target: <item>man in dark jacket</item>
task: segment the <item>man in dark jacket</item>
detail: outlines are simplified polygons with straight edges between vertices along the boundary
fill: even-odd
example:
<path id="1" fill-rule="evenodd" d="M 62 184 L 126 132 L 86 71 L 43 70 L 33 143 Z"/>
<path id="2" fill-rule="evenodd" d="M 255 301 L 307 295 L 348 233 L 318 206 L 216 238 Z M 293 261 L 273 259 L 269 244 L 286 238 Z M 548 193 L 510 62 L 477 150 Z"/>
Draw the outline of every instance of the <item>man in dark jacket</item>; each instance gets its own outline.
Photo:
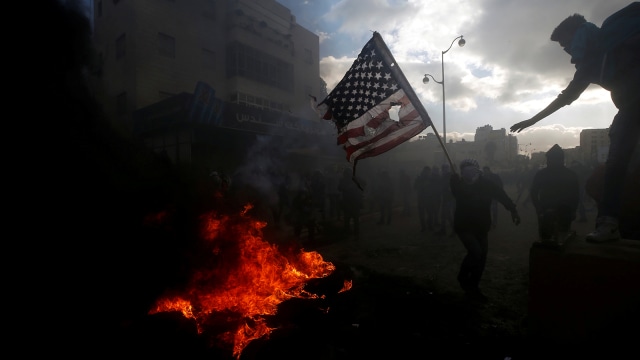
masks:
<path id="1" fill-rule="evenodd" d="M 631 156 L 640 138 L 640 2 L 633 2 L 606 19 L 600 28 L 588 21 L 580 14 L 571 15 L 561 22 L 552 32 L 550 40 L 555 41 L 571 56 L 571 63 L 575 64 L 576 70 L 573 78 L 566 88 L 546 107 L 531 118 L 515 124 L 509 129 L 513 132 L 519 132 L 545 118 L 564 106 L 569 105 L 578 98 L 590 84 L 598 84 L 610 92 L 612 101 L 618 110 L 609 129 L 610 146 L 607 159 L 602 201 L 598 205 L 598 216 L 595 230 L 586 236 L 587 241 L 595 243 L 614 241 L 619 239 L 618 220 L 621 210 L 622 190 Z"/>
<path id="2" fill-rule="evenodd" d="M 489 180 L 497 184 L 500 188 L 504 188 L 504 185 L 500 175 L 491 171 L 490 167 L 485 165 L 483 168 L 483 176 Z M 491 205 L 492 227 L 495 229 L 497 225 L 498 209 L 498 203 L 494 198 Z"/>
<path id="3" fill-rule="evenodd" d="M 538 217 L 538 226 L 540 239 L 543 243 L 549 241 L 556 242 L 562 242 L 570 230 L 571 222 L 575 219 L 580 197 L 579 179 L 576 173 L 564 165 L 564 151 L 556 143 L 546 154 L 547 167 L 539 170 L 534 177 L 530 190 L 530 196 Z"/>
<path id="4" fill-rule="evenodd" d="M 521 221 L 515 204 L 501 187 L 483 177 L 477 161 L 473 159 L 466 159 L 461 162 L 460 166 L 461 176 L 455 173 L 451 175 L 450 180 L 452 193 L 456 200 L 456 205 L 454 215 L 454 230 L 462 242 L 467 252 L 462 262 L 458 276 L 458 280 L 462 288 L 472 299 L 485 300 L 486 298 L 479 289 L 479 284 L 485 267 L 488 249 L 488 235 L 491 225 L 491 215 L 490 211 L 491 201 L 495 199 L 511 212 L 512 220 L 517 226 Z"/>

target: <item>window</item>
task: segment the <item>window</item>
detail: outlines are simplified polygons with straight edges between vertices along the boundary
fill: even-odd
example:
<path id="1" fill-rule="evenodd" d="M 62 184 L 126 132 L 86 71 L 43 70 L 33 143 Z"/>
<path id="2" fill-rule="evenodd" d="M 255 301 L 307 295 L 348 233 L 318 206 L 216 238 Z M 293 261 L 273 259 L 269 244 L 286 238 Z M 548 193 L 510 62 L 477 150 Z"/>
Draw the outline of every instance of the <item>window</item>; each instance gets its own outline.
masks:
<path id="1" fill-rule="evenodd" d="M 116 59 L 120 59 L 124 57 L 126 53 L 126 34 L 121 34 L 116 40 Z"/>
<path id="2" fill-rule="evenodd" d="M 203 66 L 206 70 L 207 69 L 215 70 L 216 67 L 215 52 L 207 49 L 202 49 L 202 58 Z"/>
<path id="3" fill-rule="evenodd" d="M 175 58 L 175 39 L 172 37 L 163 33 L 158 33 L 158 51 L 159 55 L 164 56 L 170 58 Z"/>
<path id="4" fill-rule="evenodd" d="M 116 107 L 117 115 L 125 115 L 127 111 L 127 103 L 126 92 L 123 92 L 118 95 L 117 94 L 116 103 Z"/>
<path id="5" fill-rule="evenodd" d="M 228 45 L 227 50 L 227 76 L 230 77 L 236 76 L 245 77 L 251 80 L 263 83 L 286 91 L 293 92 L 293 65 L 259 50 L 243 44 L 236 42 Z"/>
<path id="6" fill-rule="evenodd" d="M 287 111 L 290 112 L 290 105 L 282 103 L 251 95 L 244 93 L 238 92 L 230 95 L 229 100 L 232 103 L 236 103 L 242 105 L 275 111 L 283 112 Z"/>
<path id="7" fill-rule="evenodd" d="M 312 51 L 310 49 L 306 49 L 305 47 L 304 52 L 304 58 L 303 58 L 306 63 L 311 64 L 313 63 Z"/>

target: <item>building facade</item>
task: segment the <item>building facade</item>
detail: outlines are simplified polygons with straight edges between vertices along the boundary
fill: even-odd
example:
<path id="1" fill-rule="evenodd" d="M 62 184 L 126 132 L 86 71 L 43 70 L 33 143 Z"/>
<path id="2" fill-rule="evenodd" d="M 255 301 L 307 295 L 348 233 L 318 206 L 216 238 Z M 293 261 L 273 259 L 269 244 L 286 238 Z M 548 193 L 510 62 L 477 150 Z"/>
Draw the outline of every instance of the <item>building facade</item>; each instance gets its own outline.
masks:
<path id="1" fill-rule="evenodd" d="M 229 160 L 230 152 L 247 148 L 260 136 L 303 140 L 301 144 L 290 143 L 291 151 L 315 142 L 324 144 L 335 139 L 335 130 L 330 122 L 321 122 L 309 104 L 310 94 L 322 99 L 327 91 L 319 74 L 319 39 L 317 35 L 297 24 L 290 10 L 273 0 L 198 0 L 182 1 L 160 0 L 93 0 L 94 43 L 101 63 L 96 94 L 110 119 L 125 132 L 139 138 L 156 151 L 164 153 L 174 162 L 216 161 L 213 157 L 223 154 L 219 160 Z"/>
<path id="2" fill-rule="evenodd" d="M 608 134 L 609 129 L 583 129 L 580 134 L 580 147 L 584 164 L 593 164 L 604 163 L 608 154 L 609 143 L 610 145 Z"/>

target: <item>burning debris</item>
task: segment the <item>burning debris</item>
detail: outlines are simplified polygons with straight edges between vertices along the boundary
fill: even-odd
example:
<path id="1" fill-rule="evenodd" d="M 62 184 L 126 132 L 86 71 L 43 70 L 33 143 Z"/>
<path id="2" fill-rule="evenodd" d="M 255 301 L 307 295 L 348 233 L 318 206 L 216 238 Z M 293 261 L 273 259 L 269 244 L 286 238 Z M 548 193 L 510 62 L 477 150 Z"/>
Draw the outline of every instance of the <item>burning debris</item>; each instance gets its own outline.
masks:
<path id="1" fill-rule="evenodd" d="M 194 257 L 194 267 L 187 284 L 181 289 L 169 291 L 156 301 L 149 314 L 165 312 L 179 312 L 186 318 L 195 320 L 199 334 L 210 338 L 212 345 L 232 348 L 233 355 L 237 358 L 251 341 L 267 336 L 275 329 L 268 324 L 266 316 L 277 314 L 278 304 L 293 298 L 316 299 L 325 297 L 305 290 L 305 286 L 310 280 L 328 277 L 336 268 L 331 262 L 326 262 L 318 252 L 298 250 L 283 250 L 263 239 L 262 230 L 267 223 L 252 219 L 248 212 L 252 206 L 248 204 L 239 215 L 229 215 L 210 212 L 201 217 L 202 231 L 202 243 Z M 351 282 L 347 280 L 340 292 L 350 289 Z"/>

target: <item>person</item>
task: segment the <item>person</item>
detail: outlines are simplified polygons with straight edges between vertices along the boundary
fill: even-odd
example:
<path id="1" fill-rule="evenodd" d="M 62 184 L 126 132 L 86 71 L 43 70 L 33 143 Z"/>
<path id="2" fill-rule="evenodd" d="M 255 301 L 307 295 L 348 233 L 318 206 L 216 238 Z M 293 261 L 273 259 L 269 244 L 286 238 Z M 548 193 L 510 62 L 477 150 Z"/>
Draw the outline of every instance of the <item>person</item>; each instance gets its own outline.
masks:
<path id="1" fill-rule="evenodd" d="M 585 185 L 587 178 L 589 175 L 589 169 L 578 160 L 572 160 L 571 164 L 569 168 L 577 174 L 579 182 L 580 190 L 580 194 L 577 213 L 578 218 L 577 221 L 583 223 L 587 222 L 587 210 L 585 204 L 586 187 Z"/>
<path id="2" fill-rule="evenodd" d="M 325 207 L 326 209 L 326 186 L 324 174 L 319 170 L 314 170 L 312 174 L 311 173 L 310 187 L 309 189 L 311 193 L 314 211 L 318 213 L 321 220 L 324 221 L 326 218 Z"/>
<path id="3" fill-rule="evenodd" d="M 348 236 L 351 232 L 350 226 L 353 222 L 353 236 L 357 242 L 360 238 L 360 220 L 361 210 L 363 206 L 363 192 L 352 178 L 350 169 L 344 169 L 342 176 L 338 184 L 338 191 L 341 195 L 341 207 L 343 215 L 343 231 Z M 363 181 L 358 181 L 358 182 L 364 186 Z"/>
<path id="4" fill-rule="evenodd" d="M 376 197 L 379 205 L 380 213 L 380 217 L 377 223 L 380 225 L 385 224 L 389 225 L 391 221 L 392 216 L 394 192 L 393 181 L 390 175 L 388 170 L 382 170 L 379 178 L 376 184 Z"/>
<path id="5" fill-rule="evenodd" d="M 431 176 L 431 167 L 427 166 L 424 166 L 421 172 L 414 181 L 414 188 L 416 192 L 417 198 L 417 204 L 418 216 L 421 228 L 421 232 L 425 232 L 427 229 L 427 223 L 432 224 L 433 219 L 426 219 L 427 214 L 429 195 L 428 190 L 429 184 L 429 180 Z"/>
<path id="6" fill-rule="evenodd" d="M 546 154 L 547 167 L 540 169 L 535 175 L 530 190 L 531 201 L 536 211 L 538 220 L 538 229 L 541 242 L 557 244 L 563 242 L 567 235 L 569 235 L 571 223 L 575 220 L 580 198 L 580 188 L 578 176 L 575 172 L 565 166 L 564 161 L 564 150 L 556 143 Z"/>
<path id="7" fill-rule="evenodd" d="M 621 237 L 628 240 L 640 240 L 640 222 L 637 220 L 640 219 L 640 193 L 638 190 L 638 184 L 640 184 L 640 156 L 637 156 L 634 162 L 632 159 L 632 164 L 626 177 L 622 192 L 621 210 L 619 216 L 619 229 Z M 604 179 L 606 171 L 606 164 L 599 164 L 587 178 L 585 182 L 585 191 L 598 205 L 602 200 Z M 640 154 L 640 150 L 636 153 Z"/>
<path id="8" fill-rule="evenodd" d="M 316 207 L 315 199 L 313 195 L 311 183 L 312 181 L 309 175 L 305 174 L 292 200 L 292 219 L 295 237 L 300 242 L 302 242 L 302 231 L 305 227 L 307 230 L 307 240 L 310 242 L 314 242 L 317 228 Z"/>
<path id="9" fill-rule="evenodd" d="M 442 182 L 443 180 L 438 166 L 433 166 L 427 187 L 427 205 L 428 227 L 429 230 L 437 233 L 441 230 L 440 212 L 443 194 L 442 191 Z"/>
<path id="10" fill-rule="evenodd" d="M 490 167 L 485 165 L 483 168 L 483 176 L 496 184 L 501 188 L 504 188 L 504 185 L 500 175 L 491 171 Z M 498 202 L 494 199 L 491 204 L 491 214 L 492 226 L 491 224 L 492 229 L 495 229 L 497 225 L 498 213 Z"/>
<path id="11" fill-rule="evenodd" d="M 451 190 L 456 201 L 456 205 L 454 213 L 454 230 L 466 249 L 466 254 L 460 266 L 457 279 L 461 287 L 470 298 L 483 301 L 487 299 L 478 287 L 485 268 L 488 250 L 488 234 L 491 224 L 490 206 L 492 199 L 497 199 L 511 214 L 512 220 L 516 225 L 520 225 L 520 218 L 515 204 L 509 197 L 504 190 L 494 183 L 483 177 L 478 162 L 474 159 L 465 159 L 460 164 L 460 175 L 453 173 L 450 177 Z"/>
<path id="12" fill-rule="evenodd" d="M 438 235 L 446 235 L 447 226 L 450 226 L 453 230 L 453 211 L 455 207 L 455 200 L 452 194 L 450 184 L 451 169 L 449 164 L 444 163 L 441 167 L 442 187 L 441 216 L 440 214 L 441 222 L 441 227 L 439 231 L 438 230 Z M 454 236 L 456 232 L 452 231 L 450 236 Z"/>
<path id="13" fill-rule="evenodd" d="M 402 216 L 411 216 L 411 203 L 410 199 L 412 190 L 411 184 L 411 180 L 408 174 L 404 169 L 400 169 L 398 175 L 397 188 L 400 195 L 402 208 Z"/>
<path id="14" fill-rule="evenodd" d="M 277 187 L 277 201 L 276 208 L 274 212 L 274 221 L 276 226 L 279 227 L 282 225 L 283 216 L 287 217 L 291 210 L 291 201 L 290 197 L 291 187 L 291 176 L 286 170 Z"/>
<path id="15" fill-rule="evenodd" d="M 530 166 L 526 164 L 525 168 L 520 172 L 516 185 L 518 193 L 515 202 L 517 204 L 522 204 L 522 207 L 526 209 L 531 201 L 529 191 L 533 178 L 540 167 L 535 163 Z M 520 202 L 521 198 L 523 200 Z M 524 198 L 522 198 L 524 194 Z"/>
<path id="16" fill-rule="evenodd" d="M 531 118 L 514 124 L 509 130 L 518 133 L 550 115 L 564 106 L 569 105 L 578 98 L 591 83 L 599 85 L 610 92 L 611 98 L 618 111 L 614 117 L 609 130 L 610 143 L 604 179 L 604 191 L 602 200 L 599 204 L 595 230 L 586 235 L 587 242 L 600 243 L 618 240 L 620 236 L 618 226 L 621 203 L 621 193 L 631 155 L 640 137 L 640 2 L 633 2 L 606 19 L 600 28 L 577 13 L 566 18 L 552 31 L 551 40 L 557 42 L 571 57 L 571 63 L 575 64 L 576 69 L 573 78 L 565 89 L 546 107 Z M 608 35 L 615 32 L 624 33 L 628 36 L 620 36 L 619 40 L 608 42 Z"/>

